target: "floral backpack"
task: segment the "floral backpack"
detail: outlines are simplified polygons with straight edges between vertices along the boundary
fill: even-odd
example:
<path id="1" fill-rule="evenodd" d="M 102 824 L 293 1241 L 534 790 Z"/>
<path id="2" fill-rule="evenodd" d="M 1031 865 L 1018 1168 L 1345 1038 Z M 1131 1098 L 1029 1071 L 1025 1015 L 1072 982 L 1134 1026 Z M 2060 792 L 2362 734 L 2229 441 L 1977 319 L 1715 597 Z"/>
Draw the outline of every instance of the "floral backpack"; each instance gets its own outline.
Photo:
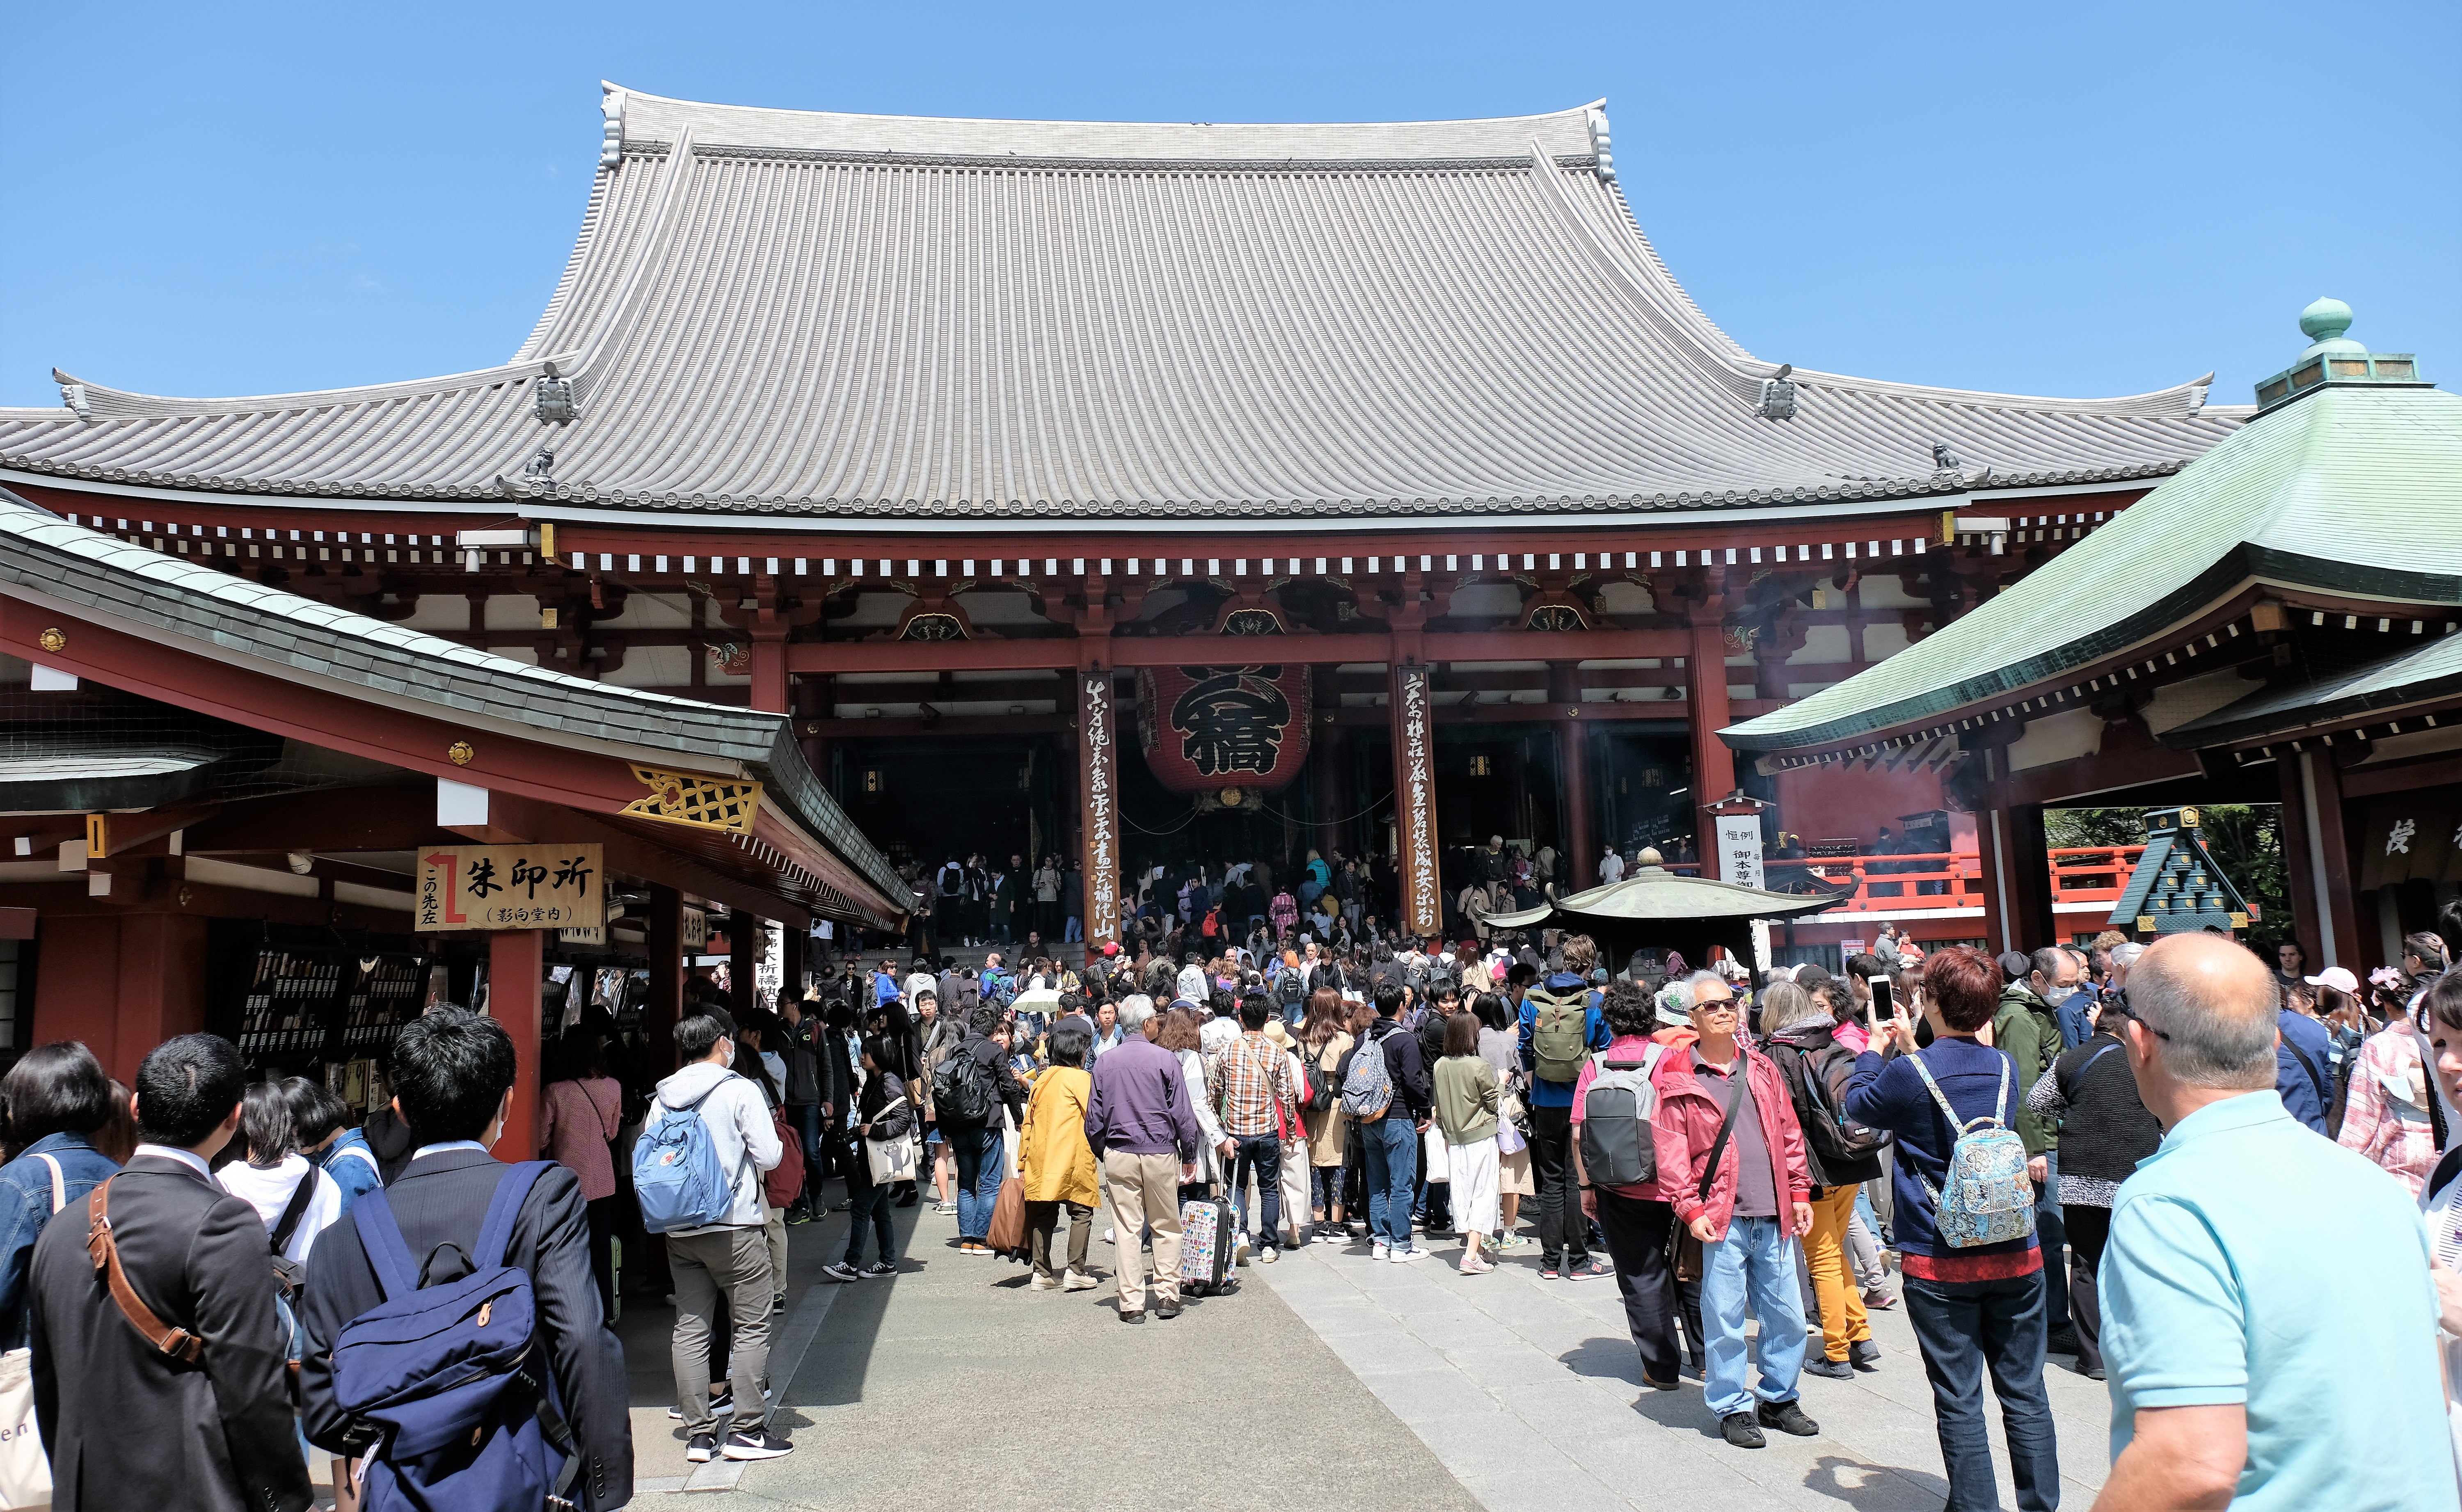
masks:
<path id="1" fill-rule="evenodd" d="M 1917 1171 L 1918 1178 L 1934 1207 L 1935 1225 L 1945 1244 L 1961 1248 L 2009 1242 L 2033 1235 L 2036 1219 L 2034 1189 L 2027 1169 L 2029 1156 L 2020 1138 L 1998 1112 L 1961 1123 L 1929 1069 L 1921 1053 L 1911 1057 L 1956 1137 L 1947 1162 L 1945 1189 L 1937 1189 Z M 2011 1062 L 2003 1055 L 1996 1110 L 2008 1108 L 2011 1094 Z"/>

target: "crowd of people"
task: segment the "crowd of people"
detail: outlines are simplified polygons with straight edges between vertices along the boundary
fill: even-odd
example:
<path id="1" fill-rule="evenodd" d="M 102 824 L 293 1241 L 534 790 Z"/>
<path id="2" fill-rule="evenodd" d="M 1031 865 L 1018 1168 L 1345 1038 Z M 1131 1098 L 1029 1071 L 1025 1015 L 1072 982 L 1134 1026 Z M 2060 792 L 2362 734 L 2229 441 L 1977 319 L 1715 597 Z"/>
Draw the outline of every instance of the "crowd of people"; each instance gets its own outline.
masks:
<path id="1" fill-rule="evenodd" d="M 834 1209 L 849 1217 L 845 1249 L 820 1274 L 849 1285 L 904 1270 L 892 1209 L 935 1198 L 956 1258 L 1014 1257 L 1039 1291 L 1111 1288 L 1120 1321 L 1168 1320 L 1250 1265 L 1314 1243 L 1373 1264 L 1451 1259 L 1467 1285 L 1515 1261 L 1542 1283 L 1613 1280 L 1649 1390 L 1700 1389 L 1707 1424 L 1739 1450 L 1820 1432 L 1805 1382 L 1883 1370 L 1871 1314 L 1903 1306 L 1931 1388 L 1951 1508 L 1998 1505 L 1980 1383 L 1990 1374 L 2020 1508 L 2056 1507 L 2062 1484 L 2043 1371 L 2061 1359 L 2111 1393 L 2112 1506 L 2452 1506 L 2456 1459 L 2446 1387 L 2462 1335 L 2462 981 L 2446 936 L 2420 933 L 2367 984 L 2285 942 L 2270 964 L 2216 934 L 2005 954 L 1912 944 L 1889 927 L 1837 976 L 1809 963 L 1762 973 L 1641 950 L 1615 970 L 1587 938 L 1542 936 L 1517 950 L 1391 939 L 1208 956 L 1196 918 L 1073 961 L 857 962 L 776 1005 L 737 1010 L 696 981 L 662 1079 L 593 1023 L 552 1041 L 537 1104 L 538 1161 L 497 1157 L 518 1074 L 511 1040 L 494 1021 L 448 1006 L 407 1026 L 392 1058 L 393 1102 L 359 1125 L 321 1083 L 250 1080 L 228 1042 L 187 1034 L 157 1048 L 123 1087 L 79 1044 L 36 1047 L 0 1081 L 11 1157 L 0 1169 L 0 1329 L 21 1350 L 58 1506 L 307 1507 L 311 1454 L 330 1456 L 336 1489 L 482 1506 L 481 1480 L 607 1509 L 630 1498 L 633 1449 L 616 1321 L 626 1280 L 672 1303 L 671 1369 L 688 1460 L 778 1458 L 795 1448 L 774 1423 L 768 1330 L 787 1302 L 788 1231 Z"/>

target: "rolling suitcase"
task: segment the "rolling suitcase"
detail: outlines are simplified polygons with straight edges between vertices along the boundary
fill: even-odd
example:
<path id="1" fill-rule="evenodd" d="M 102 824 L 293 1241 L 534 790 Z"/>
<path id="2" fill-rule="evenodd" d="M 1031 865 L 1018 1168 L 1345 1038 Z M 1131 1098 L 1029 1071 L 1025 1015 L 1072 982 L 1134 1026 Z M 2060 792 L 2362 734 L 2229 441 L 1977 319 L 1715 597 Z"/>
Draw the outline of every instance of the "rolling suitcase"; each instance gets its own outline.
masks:
<path id="1" fill-rule="evenodd" d="M 1217 1183 L 1209 1196 L 1181 1202 L 1182 1244 L 1178 1275 L 1181 1293 L 1193 1296 L 1204 1296 L 1231 1289 L 1237 1221 L 1231 1204 Z"/>

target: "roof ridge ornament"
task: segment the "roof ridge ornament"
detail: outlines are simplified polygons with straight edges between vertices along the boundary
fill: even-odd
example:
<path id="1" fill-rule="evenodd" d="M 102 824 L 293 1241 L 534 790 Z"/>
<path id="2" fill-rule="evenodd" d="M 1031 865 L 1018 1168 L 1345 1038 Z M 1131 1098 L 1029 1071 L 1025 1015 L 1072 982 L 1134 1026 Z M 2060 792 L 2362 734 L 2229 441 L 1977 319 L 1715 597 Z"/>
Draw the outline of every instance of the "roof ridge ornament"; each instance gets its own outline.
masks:
<path id="1" fill-rule="evenodd" d="M 539 421 L 559 424 L 570 423 L 578 417 L 572 380 L 561 376 L 554 360 L 551 359 L 544 363 L 542 376 L 534 382 L 534 413 Z"/>
<path id="2" fill-rule="evenodd" d="M 70 409 L 82 421 L 92 421 L 94 417 L 89 398 L 87 385 L 81 382 L 64 381 L 59 384 L 63 405 Z"/>
<path id="3" fill-rule="evenodd" d="M 1760 418 L 1772 421 L 1791 421 L 1796 414 L 1797 387 L 1791 377 L 1793 371 L 1791 363 L 1782 364 L 1772 377 L 1760 382 L 1755 412 Z"/>
<path id="4" fill-rule="evenodd" d="M 1595 173 L 1602 183 L 1615 183 L 1617 176 L 1611 154 L 1609 121 L 1601 102 L 1585 108 L 1585 119 L 1593 152 L 1596 159 Z"/>
<path id="5" fill-rule="evenodd" d="M 611 170 L 620 166 L 625 141 L 625 112 L 627 97 L 626 90 L 602 80 L 602 142 L 599 167 Z"/>

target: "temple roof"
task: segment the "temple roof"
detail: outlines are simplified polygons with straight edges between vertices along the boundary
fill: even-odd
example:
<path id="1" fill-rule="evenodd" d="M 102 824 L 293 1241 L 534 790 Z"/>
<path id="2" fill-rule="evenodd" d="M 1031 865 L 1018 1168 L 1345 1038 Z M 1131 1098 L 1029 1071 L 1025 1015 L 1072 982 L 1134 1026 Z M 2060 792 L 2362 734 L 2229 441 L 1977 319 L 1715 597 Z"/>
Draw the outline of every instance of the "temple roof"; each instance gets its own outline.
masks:
<path id="1" fill-rule="evenodd" d="M 1976 486 L 2074 486 L 2164 477 L 2229 434 L 2247 412 L 2205 405 L 2207 378 L 2127 399 L 2067 400 L 1971 393 L 1796 370 L 1792 419 L 1756 413 L 1781 364 L 1744 352 L 1694 305 L 1631 219 L 1600 105 L 1491 120 L 1323 125 L 1127 124 L 950 120 L 751 109 L 672 100 L 607 87 L 603 159 L 570 264 L 537 325 L 507 364 L 438 378 L 249 399 L 160 399 L 61 375 L 65 410 L 0 410 L 0 474 L 300 498 L 524 502 L 524 510 L 1017 521 L 1554 516 L 1957 496 Z M 576 419 L 552 422 L 553 382 L 569 383 Z"/>
<path id="2" fill-rule="evenodd" d="M 2462 515 L 2462 398 L 2423 385 L 2326 387 L 2263 415 L 2062 554 L 2059 571 L 2032 574 L 1880 663 L 1780 709 L 1719 732 L 1738 750 L 1805 754 L 1881 738 L 1938 736 L 1961 719 L 2068 682 L 2135 648 L 2165 648 L 2183 627 L 2257 585 L 2388 605 L 2462 605 L 2462 545 L 2451 527 Z M 2279 680 L 2278 689 L 2308 685 L 2304 698 L 2334 701 L 2365 693 L 2299 674 Z M 2234 722 L 2228 711 L 2165 736 L 2173 745 Z M 2451 627 L 2450 618 L 2416 622 L 2417 634 L 2438 634 Z M 2449 651 L 2429 649 L 2424 661 L 2441 666 Z M 2239 711 L 2251 715 L 2273 705 L 2259 699 Z M 2414 680 L 2397 668 L 2388 688 Z"/>
<path id="3" fill-rule="evenodd" d="M 218 660 L 234 662 L 354 700 L 410 708 L 528 739 L 679 770 L 752 778 L 765 784 L 765 803 L 831 853 L 877 895 L 845 900 L 863 917 L 894 917 L 911 906 L 911 892 L 810 771 L 787 716 L 723 706 L 576 678 L 373 618 L 71 524 L 0 487 L 0 595 L 54 605 Z"/>

